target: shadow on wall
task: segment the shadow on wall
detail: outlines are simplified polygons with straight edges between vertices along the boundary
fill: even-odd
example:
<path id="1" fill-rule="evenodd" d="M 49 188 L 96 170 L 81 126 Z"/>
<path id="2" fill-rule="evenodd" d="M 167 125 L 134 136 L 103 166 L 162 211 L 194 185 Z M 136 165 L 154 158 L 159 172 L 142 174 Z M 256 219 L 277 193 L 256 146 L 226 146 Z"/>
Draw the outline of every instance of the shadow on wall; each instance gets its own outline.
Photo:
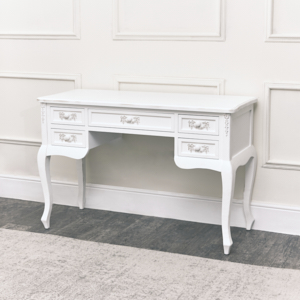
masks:
<path id="1" fill-rule="evenodd" d="M 87 157 L 87 181 L 88 183 L 127 187 L 151 190 L 191 194 L 220 198 L 222 193 L 222 186 L 220 173 L 209 170 L 184 170 L 177 167 L 174 162 L 174 138 L 131 135 L 124 134 L 123 138 L 112 143 L 103 145 L 90 151 Z M 70 173 L 73 177 L 76 172 L 75 162 L 70 159 L 62 157 L 52 157 L 52 178 L 66 181 L 70 181 Z M 244 186 L 244 167 L 238 170 L 235 197 L 237 199 L 242 199 Z M 60 167 L 64 165 L 64 170 Z M 76 178 L 72 178 L 71 180 L 76 180 Z"/>

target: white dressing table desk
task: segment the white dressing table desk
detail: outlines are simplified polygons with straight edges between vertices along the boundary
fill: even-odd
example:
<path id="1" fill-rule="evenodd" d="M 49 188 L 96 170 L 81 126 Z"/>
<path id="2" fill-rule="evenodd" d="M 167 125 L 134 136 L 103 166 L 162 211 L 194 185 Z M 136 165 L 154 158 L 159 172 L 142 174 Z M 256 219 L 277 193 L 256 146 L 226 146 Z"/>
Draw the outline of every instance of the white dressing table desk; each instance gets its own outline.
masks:
<path id="1" fill-rule="evenodd" d="M 246 229 L 251 230 L 254 220 L 250 210 L 250 204 L 256 168 L 256 153 L 253 143 L 253 105 L 258 101 L 252 97 L 159 93 L 78 89 L 63 93 L 39 98 L 41 104 L 42 144 L 38 154 L 38 164 L 45 201 L 45 209 L 41 220 L 46 228 L 50 228 L 50 218 L 52 207 L 52 197 L 50 173 L 50 159 L 52 155 L 63 155 L 78 160 L 79 195 L 78 200 L 79 208 L 83 209 L 85 204 L 85 157 L 90 149 L 118 138 L 123 134 L 131 134 L 174 137 L 174 159 L 177 166 L 184 169 L 209 169 L 221 172 L 223 189 L 222 198 L 222 228 L 224 253 L 229 254 L 232 243 L 230 228 L 230 208 L 234 190 L 236 169 L 242 165 L 246 165 L 246 175 L 244 197 L 244 213 L 246 221 Z"/>

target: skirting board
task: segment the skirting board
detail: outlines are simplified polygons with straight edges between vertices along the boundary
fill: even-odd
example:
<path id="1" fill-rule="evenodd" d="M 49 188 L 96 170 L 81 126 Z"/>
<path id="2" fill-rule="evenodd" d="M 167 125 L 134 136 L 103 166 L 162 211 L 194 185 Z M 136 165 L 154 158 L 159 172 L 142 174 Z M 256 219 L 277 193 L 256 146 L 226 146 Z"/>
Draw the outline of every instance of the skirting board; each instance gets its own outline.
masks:
<path id="1" fill-rule="evenodd" d="M 153 191 L 130 188 L 119 187 L 91 184 L 87 184 L 87 199 L 86 208 L 107 210 L 111 211 L 136 214 L 189 221 L 221 225 L 221 199 L 209 199 L 193 195 Z M 295 235 L 300 235 L 300 207 L 287 207 L 275 205 L 268 205 L 256 202 L 252 202 L 252 210 L 255 220 L 253 229 Z M 39 178 L 34 178 L 0 175 L 0 197 L 43 202 L 43 198 L 41 184 Z M 54 199 L 54 203 L 64 205 L 77 206 L 77 185 L 74 183 L 69 183 L 52 181 Z M 231 217 L 231 226 L 241 227 L 245 227 L 245 223 L 241 201 L 233 201 Z"/>

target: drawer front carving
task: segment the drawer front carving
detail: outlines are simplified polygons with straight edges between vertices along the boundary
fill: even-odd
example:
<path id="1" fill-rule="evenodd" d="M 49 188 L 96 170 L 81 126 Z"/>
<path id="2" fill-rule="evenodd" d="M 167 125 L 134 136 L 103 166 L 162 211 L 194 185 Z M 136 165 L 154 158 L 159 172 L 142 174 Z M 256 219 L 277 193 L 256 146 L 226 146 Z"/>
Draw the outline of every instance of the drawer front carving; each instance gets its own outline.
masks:
<path id="1" fill-rule="evenodd" d="M 219 117 L 205 116 L 181 115 L 179 115 L 179 132 L 182 133 L 188 133 L 206 135 L 219 135 Z"/>
<path id="2" fill-rule="evenodd" d="M 59 129 L 51 129 L 51 144 L 54 145 L 60 146 L 77 147 L 85 147 L 86 143 L 85 136 L 86 136 L 84 131 L 78 131 Z"/>
<path id="3" fill-rule="evenodd" d="M 208 140 L 202 140 L 182 139 L 178 139 L 178 155 L 181 156 L 198 157 L 203 158 L 218 159 L 219 155 L 219 148 L 218 141 Z"/>
<path id="4" fill-rule="evenodd" d="M 83 125 L 85 124 L 84 117 L 84 109 L 61 108 L 58 107 L 51 107 L 51 123 L 54 124 L 60 124 L 79 125 Z"/>
<path id="5" fill-rule="evenodd" d="M 174 114 L 153 114 L 141 112 L 129 112 L 101 110 L 94 110 L 90 109 L 89 112 L 89 126 L 105 127 L 116 128 L 122 128 L 139 130 L 162 131 L 166 131 L 170 132 L 174 131 Z"/>

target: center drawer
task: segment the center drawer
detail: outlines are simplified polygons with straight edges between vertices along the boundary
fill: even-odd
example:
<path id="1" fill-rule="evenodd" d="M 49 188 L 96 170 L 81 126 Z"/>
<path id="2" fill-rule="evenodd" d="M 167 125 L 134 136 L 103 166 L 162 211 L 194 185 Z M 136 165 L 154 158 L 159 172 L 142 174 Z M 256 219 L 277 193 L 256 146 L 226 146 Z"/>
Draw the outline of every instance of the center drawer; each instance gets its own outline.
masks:
<path id="1" fill-rule="evenodd" d="M 99 110 L 89 109 L 89 126 L 90 126 L 131 129 L 138 130 L 165 131 L 170 132 L 174 132 L 174 114 L 163 114 L 149 113 L 134 111 L 103 110 Z"/>

